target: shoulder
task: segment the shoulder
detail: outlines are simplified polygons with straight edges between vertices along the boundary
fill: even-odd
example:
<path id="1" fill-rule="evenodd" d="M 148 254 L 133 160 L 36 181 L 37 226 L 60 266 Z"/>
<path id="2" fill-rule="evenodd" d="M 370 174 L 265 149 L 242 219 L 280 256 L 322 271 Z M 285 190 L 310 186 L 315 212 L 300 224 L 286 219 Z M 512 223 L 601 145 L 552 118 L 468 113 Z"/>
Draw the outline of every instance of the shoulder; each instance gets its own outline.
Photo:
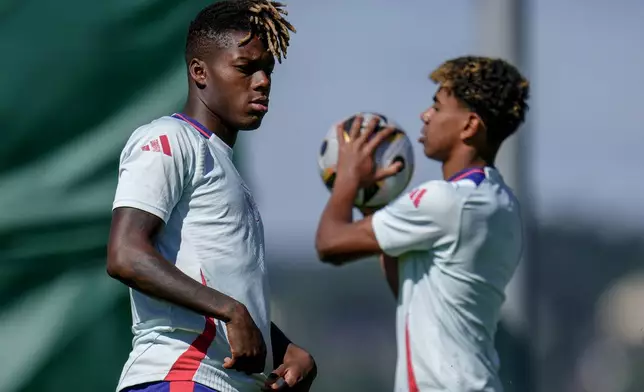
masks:
<path id="1" fill-rule="evenodd" d="M 188 125 L 180 120 L 168 116 L 164 116 L 139 127 L 131 135 L 130 139 L 133 140 L 149 137 L 158 137 L 164 135 L 173 140 L 179 141 L 183 143 L 188 143 L 192 144 L 196 142 L 200 142 L 202 137 Z"/>
<path id="2" fill-rule="evenodd" d="M 168 116 L 164 116 L 139 127 L 132 133 L 127 142 L 123 151 L 124 155 L 128 155 L 135 150 L 160 152 L 164 155 L 173 157 L 190 156 L 199 145 L 201 141 L 198 134 L 188 126 L 183 124 L 181 121 Z"/>
<path id="3" fill-rule="evenodd" d="M 372 218 L 374 232 L 382 249 L 387 253 L 394 256 L 413 250 L 425 250 L 431 248 L 433 243 L 442 237 L 454 232 L 457 228 L 461 203 L 453 187 L 447 181 L 429 181 L 419 185 L 409 192 L 401 196 L 382 210 L 377 211 Z"/>
<path id="4" fill-rule="evenodd" d="M 432 180 L 421 184 L 410 191 L 405 197 L 409 200 L 409 204 L 421 211 L 428 211 L 430 212 L 451 207 L 458 204 L 461 198 L 454 184 L 441 180 Z"/>
<path id="5" fill-rule="evenodd" d="M 432 222 L 436 223 L 451 219 L 458 214 L 458 211 L 463 204 L 461 198 L 452 185 L 448 182 L 440 180 L 436 180 L 423 183 L 397 198 L 397 199 L 382 210 L 379 211 L 381 216 L 387 216 L 396 217 L 420 223 L 425 222 Z"/>

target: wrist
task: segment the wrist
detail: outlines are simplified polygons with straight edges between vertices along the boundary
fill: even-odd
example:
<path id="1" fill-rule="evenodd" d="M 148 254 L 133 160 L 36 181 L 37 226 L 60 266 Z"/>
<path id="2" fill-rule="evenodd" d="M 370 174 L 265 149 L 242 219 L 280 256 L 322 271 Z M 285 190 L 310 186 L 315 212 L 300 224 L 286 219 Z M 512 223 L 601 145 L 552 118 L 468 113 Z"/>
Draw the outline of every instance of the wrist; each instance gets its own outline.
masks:
<path id="1" fill-rule="evenodd" d="M 296 355 L 298 351 L 301 350 L 297 345 L 291 342 L 289 342 L 284 353 L 284 359 L 285 359 L 294 355 L 295 353 Z"/>
<path id="2" fill-rule="evenodd" d="M 353 205 L 353 202 L 357 196 L 360 186 L 360 180 L 358 176 L 353 173 L 349 172 L 340 172 L 336 178 L 333 187 L 332 197 L 339 198 L 350 201 L 350 204 Z"/>
<path id="3" fill-rule="evenodd" d="M 227 323 L 231 322 L 235 323 L 241 319 L 245 318 L 248 313 L 248 311 L 245 305 L 233 299 L 228 308 L 225 316 L 229 321 L 223 321 Z"/>
<path id="4" fill-rule="evenodd" d="M 334 189 L 339 186 L 343 188 L 353 188 L 358 189 L 360 184 L 360 179 L 358 175 L 354 171 L 348 170 L 339 170 L 336 175 L 336 178 L 334 182 Z"/>
<path id="5" fill-rule="evenodd" d="M 211 295 L 210 301 L 212 309 L 209 316 L 226 323 L 233 322 L 242 318 L 247 311 L 245 306 L 241 303 L 230 297 L 215 291 L 213 299 Z"/>

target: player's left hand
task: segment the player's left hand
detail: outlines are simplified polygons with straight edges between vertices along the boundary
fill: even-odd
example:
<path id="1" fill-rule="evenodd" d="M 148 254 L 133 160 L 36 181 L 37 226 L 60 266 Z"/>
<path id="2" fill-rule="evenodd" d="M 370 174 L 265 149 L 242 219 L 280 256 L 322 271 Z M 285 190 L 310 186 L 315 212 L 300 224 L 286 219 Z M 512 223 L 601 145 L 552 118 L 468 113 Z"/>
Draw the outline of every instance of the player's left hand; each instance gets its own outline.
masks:
<path id="1" fill-rule="evenodd" d="M 341 123 L 337 127 L 337 138 L 339 146 L 339 153 L 337 167 L 336 169 L 338 178 L 346 175 L 355 176 L 358 181 L 360 187 L 365 187 L 398 173 L 402 167 L 401 163 L 397 162 L 385 168 L 376 168 L 374 160 L 374 154 L 377 147 L 396 130 L 392 127 L 384 128 L 373 135 L 379 123 L 379 118 L 373 118 L 361 133 L 363 118 L 362 116 L 356 116 L 350 130 L 348 140 L 345 137 L 345 133 Z"/>
<path id="2" fill-rule="evenodd" d="M 287 350 L 282 364 L 270 374 L 264 386 L 263 391 L 281 391 L 308 392 L 317 374 L 317 367 L 313 358 L 307 351 L 291 343 Z"/>

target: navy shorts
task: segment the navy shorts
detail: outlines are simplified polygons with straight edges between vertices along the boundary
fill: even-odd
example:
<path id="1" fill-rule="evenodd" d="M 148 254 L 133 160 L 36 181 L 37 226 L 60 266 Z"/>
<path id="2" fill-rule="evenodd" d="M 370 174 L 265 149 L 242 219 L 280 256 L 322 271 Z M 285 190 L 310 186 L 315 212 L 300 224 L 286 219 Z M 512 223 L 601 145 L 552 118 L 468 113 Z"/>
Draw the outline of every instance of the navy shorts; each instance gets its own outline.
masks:
<path id="1" fill-rule="evenodd" d="M 217 392 L 215 390 L 194 382 L 180 381 L 175 381 L 171 382 L 160 382 L 150 383 L 129 387 L 120 392 Z"/>

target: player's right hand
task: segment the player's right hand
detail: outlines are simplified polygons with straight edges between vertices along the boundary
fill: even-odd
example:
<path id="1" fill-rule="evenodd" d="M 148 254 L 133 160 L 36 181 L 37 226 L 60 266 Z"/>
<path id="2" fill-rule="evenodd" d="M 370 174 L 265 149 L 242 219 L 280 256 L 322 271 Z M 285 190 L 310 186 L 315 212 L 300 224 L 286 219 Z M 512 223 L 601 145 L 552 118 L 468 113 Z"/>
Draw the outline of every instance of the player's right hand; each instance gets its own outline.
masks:
<path id="1" fill-rule="evenodd" d="M 261 333 L 247 309 L 244 305 L 240 304 L 236 309 L 230 320 L 226 325 L 232 357 L 225 357 L 223 367 L 227 369 L 232 369 L 250 374 L 255 373 L 260 373 L 264 371 L 267 351 L 264 339 Z"/>

